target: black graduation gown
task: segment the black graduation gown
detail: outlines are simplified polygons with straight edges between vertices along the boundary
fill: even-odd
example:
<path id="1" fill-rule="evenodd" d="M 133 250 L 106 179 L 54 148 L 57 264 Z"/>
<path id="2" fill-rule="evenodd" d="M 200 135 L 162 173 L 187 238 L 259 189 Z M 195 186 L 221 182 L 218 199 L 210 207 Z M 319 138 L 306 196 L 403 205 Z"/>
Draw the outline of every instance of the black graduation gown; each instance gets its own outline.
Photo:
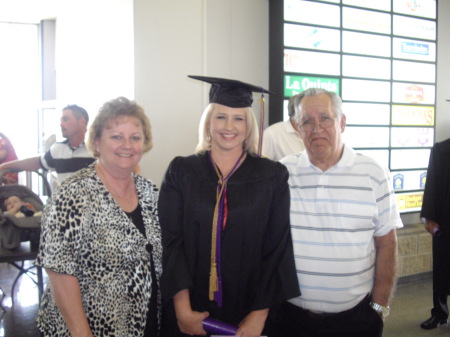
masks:
<path id="1" fill-rule="evenodd" d="M 159 217 L 162 230 L 163 252 L 163 273 L 161 283 L 162 295 L 165 301 L 172 299 L 175 294 L 184 289 L 189 289 L 192 309 L 196 311 L 209 311 L 211 316 L 236 326 L 251 311 L 270 307 L 300 295 L 295 267 L 291 237 L 289 215 L 290 201 L 287 169 L 280 163 L 263 158 L 248 156 L 231 177 L 227 186 L 228 214 L 226 225 L 221 238 L 221 271 L 223 287 L 223 306 L 221 310 L 208 300 L 212 222 L 216 198 L 218 178 L 210 162 L 208 153 L 186 157 L 177 157 L 170 164 L 161 187 L 159 199 Z"/>

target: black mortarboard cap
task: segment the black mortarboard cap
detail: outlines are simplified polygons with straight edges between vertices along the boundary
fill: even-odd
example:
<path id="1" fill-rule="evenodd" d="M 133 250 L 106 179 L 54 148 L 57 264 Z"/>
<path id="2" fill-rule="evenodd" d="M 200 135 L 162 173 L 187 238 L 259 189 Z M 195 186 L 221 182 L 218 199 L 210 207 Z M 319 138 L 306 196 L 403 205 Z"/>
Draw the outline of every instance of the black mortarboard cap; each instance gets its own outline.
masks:
<path id="1" fill-rule="evenodd" d="M 209 102 L 221 104 L 233 108 L 239 108 L 250 107 L 253 102 L 252 92 L 258 92 L 262 94 L 271 92 L 261 87 L 235 80 L 221 78 L 201 76 L 188 75 L 188 77 L 206 82 L 211 84 L 211 88 L 209 94 Z"/>

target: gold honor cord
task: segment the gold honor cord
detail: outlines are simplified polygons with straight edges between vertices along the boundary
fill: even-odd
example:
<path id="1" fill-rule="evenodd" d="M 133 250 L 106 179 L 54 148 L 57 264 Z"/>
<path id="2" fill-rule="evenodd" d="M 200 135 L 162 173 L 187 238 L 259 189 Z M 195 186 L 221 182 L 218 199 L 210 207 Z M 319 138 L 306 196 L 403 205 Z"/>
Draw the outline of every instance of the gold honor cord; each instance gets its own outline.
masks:
<path id="1" fill-rule="evenodd" d="M 232 174 L 236 171 L 246 152 L 243 152 L 235 164 L 233 168 L 229 174 L 224 178 L 221 173 L 219 169 L 213 160 L 212 160 L 211 152 L 209 153 L 211 162 L 219 179 L 218 184 L 220 187 L 216 193 L 216 201 L 213 218 L 212 226 L 211 249 L 211 264 L 210 271 L 209 294 L 209 298 L 211 301 L 214 300 L 214 293 L 220 290 L 218 282 L 218 271 L 216 259 L 217 257 L 217 249 L 221 250 L 220 247 L 217 247 L 217 241 L 218 229 L 219 223 L 222 223 L 223 219 L 219 219 L 219 213 L 224 214 L 218 211 L 222 209 L 223 212 L 223 207 L 222 202 L 226 188 L 227 183 Z"/>

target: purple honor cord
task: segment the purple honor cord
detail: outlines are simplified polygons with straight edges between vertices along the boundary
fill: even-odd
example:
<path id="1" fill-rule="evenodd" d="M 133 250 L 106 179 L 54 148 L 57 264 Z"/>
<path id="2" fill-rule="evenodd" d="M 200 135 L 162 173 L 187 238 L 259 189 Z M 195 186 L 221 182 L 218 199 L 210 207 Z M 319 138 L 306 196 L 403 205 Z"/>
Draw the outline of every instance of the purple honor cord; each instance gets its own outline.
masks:
<path id="1" fill-rule="evenodd" d="M 216 244 L 217 249 L 216 254 L 217 274 L 218 286 L 218 290 L 214 294 L 214 299 L 217 303 L 219 307 L 222 307 L 222 290 L 221 267 L 221 239 L 223 222 L 224 204 L 224 198 L 226 191 L 226 185 L 219 204 L 219 215 L 217 223 L 217 232 L 218 234 L 216 240 L 217 246 Z M 219 185 L 218 188 L 222 188 Z"/>

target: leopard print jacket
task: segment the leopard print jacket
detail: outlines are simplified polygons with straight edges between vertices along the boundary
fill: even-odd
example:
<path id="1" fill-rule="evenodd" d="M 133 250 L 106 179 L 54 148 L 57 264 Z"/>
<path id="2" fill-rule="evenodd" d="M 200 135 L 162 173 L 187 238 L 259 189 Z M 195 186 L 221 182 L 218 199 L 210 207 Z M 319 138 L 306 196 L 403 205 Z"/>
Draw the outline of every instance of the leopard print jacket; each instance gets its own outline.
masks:
<path id="1" fill-rule="evenodd" d="M 43 216 L 41 240 L 36 264 L 56 272 L 76 277 L 80 285 L 83 306 L 93 335 L 99 337 L 115 336 L 120 337 L 143 336 L 151 293 L 152 282 L 159 282 L 162 269 L 161 261 L 162 257 L 161 234 L 157 210 L 158 189 L 152 182 L 138 175 L 133 175 L 142 212 L 147 238 L 144 237 L 118 205 L 95 173 L 94 163 L 87 168 L 80 170 L 64 181 L 55 192 L 50 202 L 46 205 Z M 70 337 L 66 325 L 48 286 L 44 293 L 37 319 L 38 327 L 45 336 Z M 156 270 L 157 280 L 151 280 L 151 266 L 152 262 Z M 158 289 L 158 320 L 160 323 L 161 299 Z M 146 244 L 151 244 L 153 248 L 151 255 L 146 249 Z"/>

